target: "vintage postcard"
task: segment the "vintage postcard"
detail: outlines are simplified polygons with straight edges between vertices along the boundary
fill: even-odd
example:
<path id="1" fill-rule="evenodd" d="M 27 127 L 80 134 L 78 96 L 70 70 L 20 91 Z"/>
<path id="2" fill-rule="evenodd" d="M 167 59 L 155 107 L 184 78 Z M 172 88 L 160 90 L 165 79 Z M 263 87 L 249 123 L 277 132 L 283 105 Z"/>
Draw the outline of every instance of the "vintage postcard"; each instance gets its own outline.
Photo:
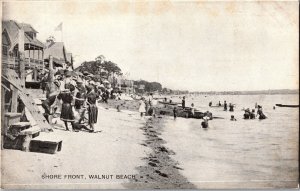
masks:
<path id="1" fill-rule="evenodd" d="M 28 1 L 1 1 L 2 16 L 1 93 L 1 189 L 36 189 L 57 188 L 80 189 L 205 189 L 298 188 L 299 176 L 299 1 L 196 1 L 156 1 L 138 0 L 134 1 L 120 0 L 112 1 L 96 0 Z"/>

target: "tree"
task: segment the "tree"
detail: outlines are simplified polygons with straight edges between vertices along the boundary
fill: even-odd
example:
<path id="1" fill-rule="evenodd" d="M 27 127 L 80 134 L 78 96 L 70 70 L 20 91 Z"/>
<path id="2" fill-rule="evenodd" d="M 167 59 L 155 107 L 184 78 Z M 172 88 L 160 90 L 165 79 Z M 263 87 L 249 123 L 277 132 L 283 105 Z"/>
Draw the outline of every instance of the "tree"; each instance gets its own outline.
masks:
<path id="1" fill-rule="evenodd" d="M 101 55 L 95 58 L 98 74 L 99 73 L 100 76 L 101 74 L 101 70 L 103 67 L 103 65 L 106 59 L 103 55 Z"/>

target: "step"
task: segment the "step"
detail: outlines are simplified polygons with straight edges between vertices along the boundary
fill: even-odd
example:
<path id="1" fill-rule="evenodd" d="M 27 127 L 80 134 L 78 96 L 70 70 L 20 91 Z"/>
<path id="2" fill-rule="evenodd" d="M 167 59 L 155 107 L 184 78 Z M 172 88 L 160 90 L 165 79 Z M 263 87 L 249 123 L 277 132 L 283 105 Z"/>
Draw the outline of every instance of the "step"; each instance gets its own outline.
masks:
<path id="1" fill-rule="evenodd" d="M 37 137 L 39 134 L 41 130 L 38 126 L 33 126 L 35 127 L 31 127 L 20 132 L 20 135 L 32 135 L 32 138 Z"/>
<path id="2" fill-rule="evenodd" d="M 18 128 L 24 128 L 24 126 L 26 130 L 28 128 L 32 125 L 31 124 L 30 122 L 15 122 L 17 123 L 13 123 L 11 126 L 11 127 Z"/>

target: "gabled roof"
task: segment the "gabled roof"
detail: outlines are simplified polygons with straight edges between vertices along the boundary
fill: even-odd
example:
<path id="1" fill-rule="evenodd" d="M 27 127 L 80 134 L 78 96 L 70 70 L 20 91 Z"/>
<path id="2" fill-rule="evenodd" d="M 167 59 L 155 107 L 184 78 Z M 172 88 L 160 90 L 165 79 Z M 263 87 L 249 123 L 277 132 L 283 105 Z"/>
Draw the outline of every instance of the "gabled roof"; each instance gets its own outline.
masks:
<path id="1" fill-rule="evenodd" d="M 73 60 L 72 53 L 67 53 L 66 55 L 67 61 L 68 63 L 73 64 Z"/>
<path id="2" fill-rule="evenodd" d="M 66 63 L 67 62 L 66 51 L 64 45 L 64 43 L 62 42 L 53 42 L 46 44 L 46 48 L 44 50 L 44 58 L 48 58 L 50 55 L 57 59 Z"/>
<path id="3" fill-rule="evenodd" d="M 19 32 L 20 28 L 24 30 L 24 42 L 25 44 L 29 44 L 42 48 L 44 47 L 44 44 L 37 39 L 36 38 L 32 38 L 28 35 L 26 33 L 26 29 L 28 33 L 29 31 L 37 33 L 30 24 L 28 24 L 24 23 L 20 24 L 13 20 L 5 20 L 7 21 L 2 21 L 2 32 L 5 28 L 7 32 L 12 43 L 12 48 L 16 45 L 18 44 Z M 25 28 L 22 27 L 25 26 Z"/>
<path id="4" fill-rule="evenodd" d="M 38 33 L 30 24 L 24 23 L 20 23 L 22 24 L 18 24 L 23 28 L 24 32 L 31 32 Z"/>

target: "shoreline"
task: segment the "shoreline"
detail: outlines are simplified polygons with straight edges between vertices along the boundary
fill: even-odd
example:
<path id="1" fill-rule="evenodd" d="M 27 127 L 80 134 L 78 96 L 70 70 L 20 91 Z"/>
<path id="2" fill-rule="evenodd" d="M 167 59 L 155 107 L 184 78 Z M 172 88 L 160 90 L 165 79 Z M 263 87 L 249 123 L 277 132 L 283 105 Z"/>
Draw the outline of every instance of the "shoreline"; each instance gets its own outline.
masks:
<path id="1" fill-rule="evenodd" d="M 129 186 L 128 189 L 196 189 L 195 185 L 189 182 L 186 177 L 181 174 L 180 170 L 184 170 L 179 167 L 179 163 L 171 158 L 171 156 L 176 154 L 175 152 L 168 148 L 164 146 L 167 142 L 160 137 L 164 127 L 164 120 L 161 118 L 154 118 L 150 117 L 146 122 L 145 126 L 139 129 L 141 129 L 146 137 L 146 139 L 140 144 L 147 148 L 151 148 L 151 152 L 145 157 L 141 159 L 147 164 L 136 168 L 139 174 L 137 179 L 132 180 L 132 182 L 135 182 L 134 186 Z"/>

